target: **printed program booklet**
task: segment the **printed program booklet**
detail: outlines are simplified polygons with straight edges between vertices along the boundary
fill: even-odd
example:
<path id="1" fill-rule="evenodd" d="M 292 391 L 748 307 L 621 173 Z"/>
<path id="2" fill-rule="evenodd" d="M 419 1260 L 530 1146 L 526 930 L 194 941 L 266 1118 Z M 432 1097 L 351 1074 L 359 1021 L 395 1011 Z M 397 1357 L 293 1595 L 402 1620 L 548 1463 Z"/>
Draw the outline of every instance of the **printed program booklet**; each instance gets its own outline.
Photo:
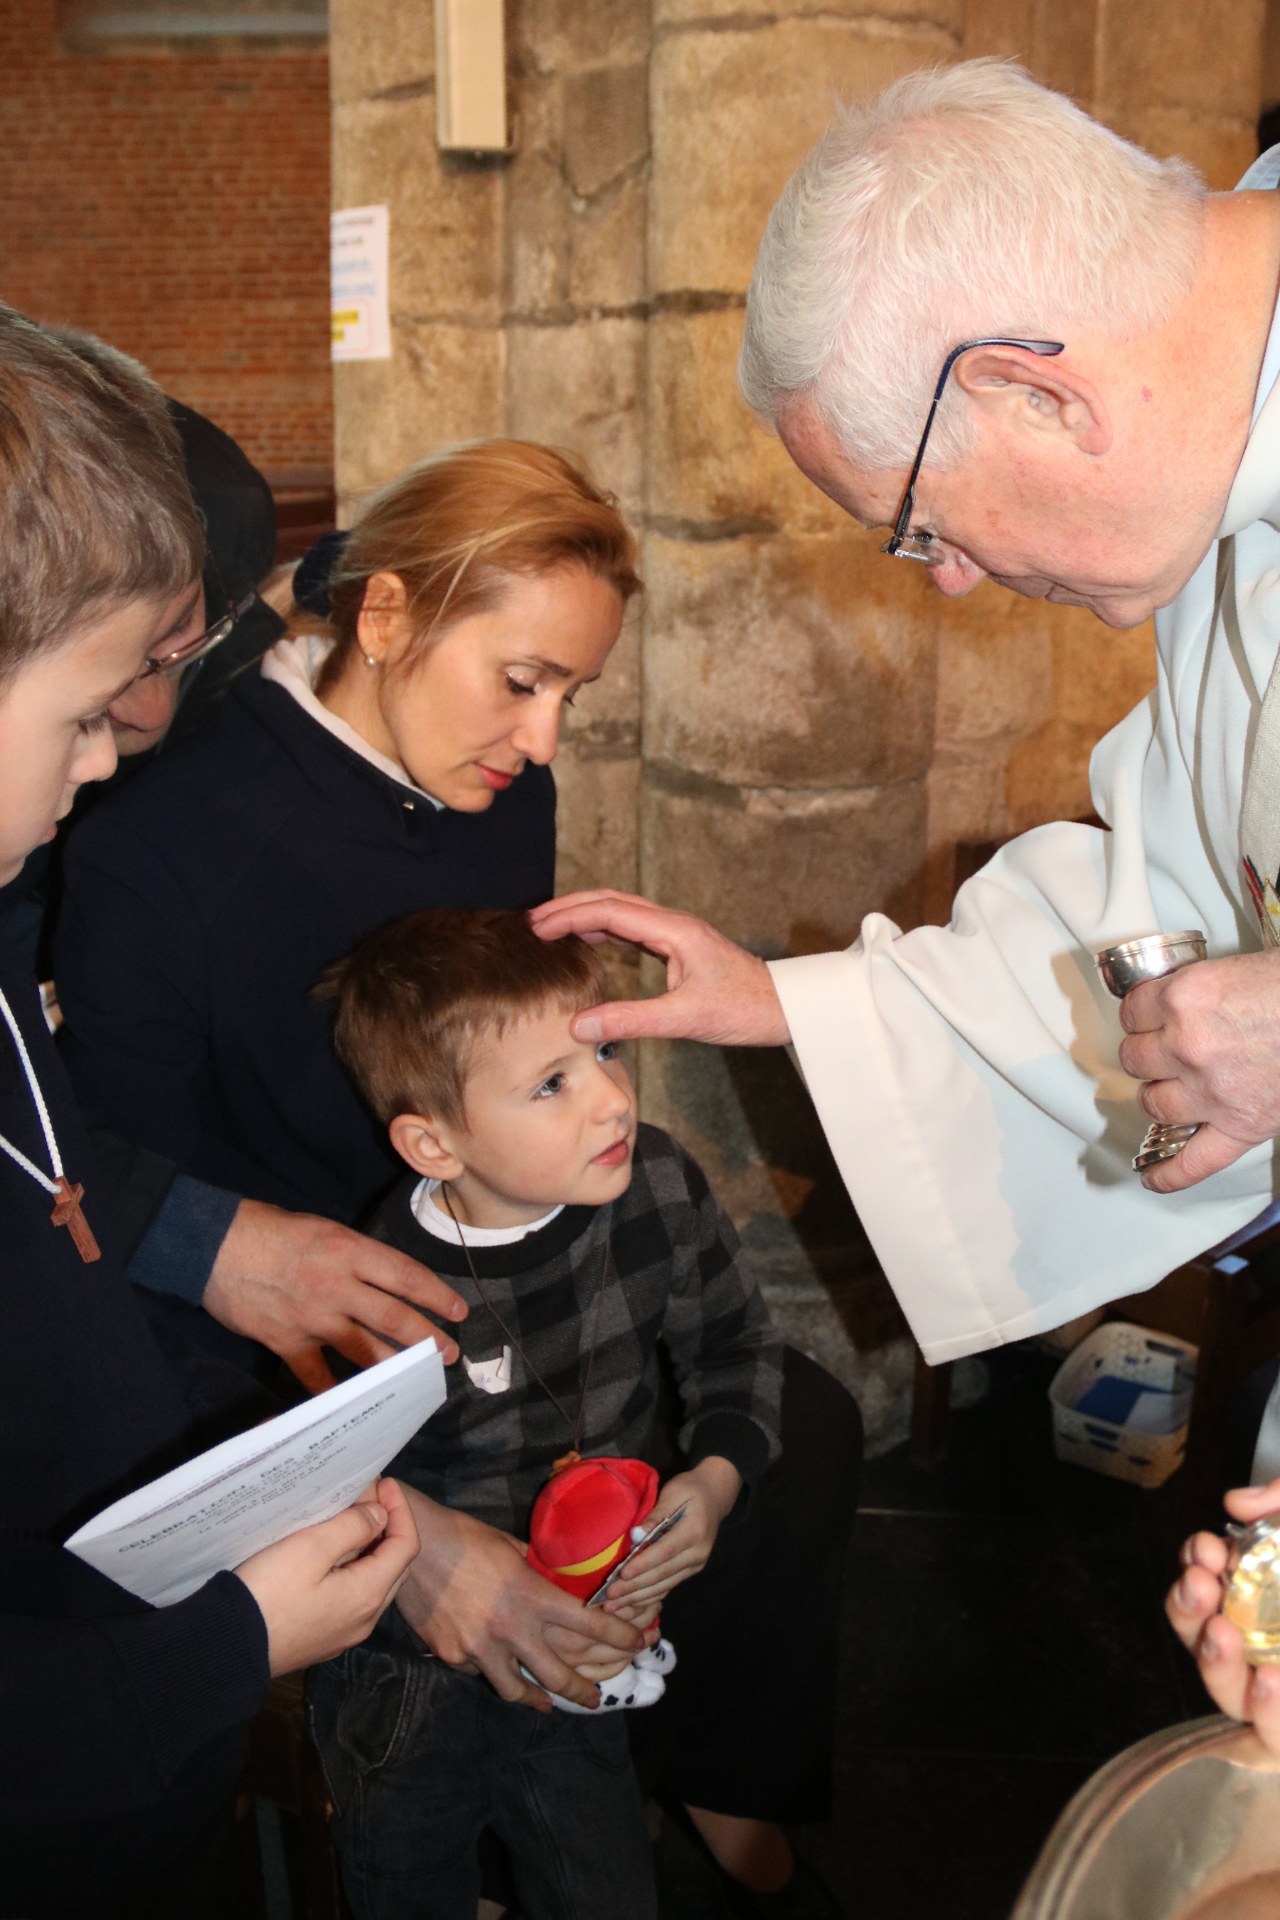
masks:
<path id="1" fill-rule="evenodd" d="M 327 1520 L 352 1504 L 445 1399 L 444 1363 L 429 1337 L 272 1419 L 214 1447 L 105 1509 L 66 1541 L 66 1548 L 131 1592 L 157 1605 L 172 1604 L 195 1591 L 218 1571 L 230 1569 L 302 1527 Z"/>

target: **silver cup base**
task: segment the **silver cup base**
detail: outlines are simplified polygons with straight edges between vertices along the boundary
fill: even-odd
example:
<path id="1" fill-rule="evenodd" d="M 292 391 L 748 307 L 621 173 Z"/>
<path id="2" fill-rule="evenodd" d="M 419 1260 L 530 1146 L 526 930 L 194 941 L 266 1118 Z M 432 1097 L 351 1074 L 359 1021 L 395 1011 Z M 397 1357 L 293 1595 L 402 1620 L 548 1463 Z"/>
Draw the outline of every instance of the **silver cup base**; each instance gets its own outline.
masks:
<path id="1" fill-rule="evenodd" d="M 1164 1125 L 1154 1124 L 1148 1128 L 1138 1151 L 1131 1163 L 1133 1170 L 1140 1172 L 1176 1157 L 1199 1129 L 1199 1123 L 1176 1124 Z"/>

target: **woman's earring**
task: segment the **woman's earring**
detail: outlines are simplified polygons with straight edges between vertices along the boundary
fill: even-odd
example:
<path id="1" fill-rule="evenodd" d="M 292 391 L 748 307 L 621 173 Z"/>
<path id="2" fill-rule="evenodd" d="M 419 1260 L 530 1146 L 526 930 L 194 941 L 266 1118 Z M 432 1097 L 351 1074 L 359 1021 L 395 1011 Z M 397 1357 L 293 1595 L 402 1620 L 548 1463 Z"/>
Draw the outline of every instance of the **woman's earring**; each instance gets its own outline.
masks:
<path id="1" fill-rule="evenodd" d="M 376 668 L 382 663 L 374 656 L 366 654 L 363 656 L 366 664 L 369 668 Z"/>

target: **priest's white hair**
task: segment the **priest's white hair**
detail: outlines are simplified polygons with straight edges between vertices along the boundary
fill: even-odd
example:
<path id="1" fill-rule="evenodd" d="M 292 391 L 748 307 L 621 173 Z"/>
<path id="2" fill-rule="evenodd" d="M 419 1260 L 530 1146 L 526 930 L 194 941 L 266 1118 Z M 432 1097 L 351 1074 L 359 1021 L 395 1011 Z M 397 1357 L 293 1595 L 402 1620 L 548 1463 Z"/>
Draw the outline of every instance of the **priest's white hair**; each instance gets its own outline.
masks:
<path id="1" fill-rule="evenodd" d="M 974 335 L 1007 334 L 1071 342 L 1073 332 L 1132 338 L 1163 324 L 1192 285 L 1203 243 L 1204 181 L 1186 161 L 1155 160 L 1010 63 L 984 59 L 906 75 L 873 101 L 846 106 L 789 182 L 770 215 L 749 289 L 739 376 L 746 402 L 770 426 L 788 396 L 805 395 L 854 464 L 875 469 L 901 467 L 910 461 L 942 362 L 952 346 Z M 930 442 L 930 464 L 954 464 L 967 448 L 971 422 L 951 383 Z"/>

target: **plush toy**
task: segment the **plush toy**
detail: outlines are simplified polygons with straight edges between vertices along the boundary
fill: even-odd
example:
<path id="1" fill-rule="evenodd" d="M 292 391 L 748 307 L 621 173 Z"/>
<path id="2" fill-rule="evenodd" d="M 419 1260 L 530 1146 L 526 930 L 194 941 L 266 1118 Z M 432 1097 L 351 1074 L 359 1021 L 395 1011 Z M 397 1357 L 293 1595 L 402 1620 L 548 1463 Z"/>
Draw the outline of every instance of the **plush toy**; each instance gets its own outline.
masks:
<path id="1" fill-rule="evenodd" d="M 591 1597 L 616 1564 L 634 1548 L 630 1530 L 642 1522 L 655 1505 L 660 1482 L 655 1469 L 640 1460 L 603 1457 L 580 1460 L 555 1472 L 534 1503 L 531 1520 L 528 1564 L 559 1587 L 585 1600 Z"/>
<path id="2" fill-rule="evenodd" d="M 655 1469 L 640 1460 L 602 1457 L 576 1460 L 557 1469 L 533 1504 L 527 1565 L 564 1590 L 587 1601 L 632 1549 L 657 1498 L 660 1483 Z M 600 1708 L 583 1709 L 553 1693 L 552 1698 L 564 1710 L 577 1712 L 648 1706 L 665 1691 L 664 1675 L 676 1665 L 671 1643 L 661 1639 L 651 1648 L 643 1649 L 624 1671 L 600 1685 Z"/>

